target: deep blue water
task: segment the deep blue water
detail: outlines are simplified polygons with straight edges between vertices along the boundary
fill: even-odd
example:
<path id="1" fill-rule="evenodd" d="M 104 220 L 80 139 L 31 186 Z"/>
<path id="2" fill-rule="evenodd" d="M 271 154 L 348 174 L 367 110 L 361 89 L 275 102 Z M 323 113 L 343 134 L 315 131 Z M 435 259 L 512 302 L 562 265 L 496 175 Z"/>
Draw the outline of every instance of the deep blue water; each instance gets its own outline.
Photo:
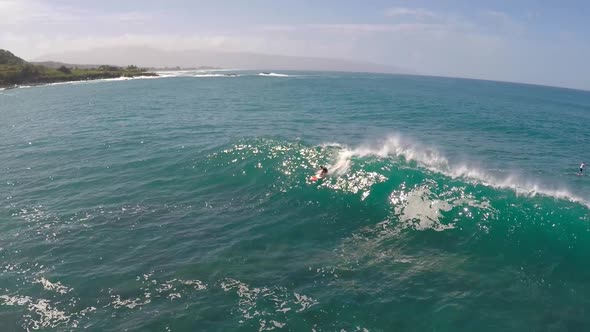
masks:
<path id="1" fill-rule="evenodd" d="M 335 73 L 291 73 L 285 77 L 265 77 L 243 71 L 240 77 L 173 77 L 53 85 L 0 91 L 0 325 L 3 331 L 41 330 L 146 331 L 254 331 L 267 330 L 310 331 L 485 331 L 520 330 L 582 331 L 590 329 L 590 217 L 590 177 L 576 175 L 580 162 L 589 160 L 590 92 L 518 84 L 430 77 Z M 316 183 L 308 180 L 322 164 L 330 169 L 329 177 Z"/>

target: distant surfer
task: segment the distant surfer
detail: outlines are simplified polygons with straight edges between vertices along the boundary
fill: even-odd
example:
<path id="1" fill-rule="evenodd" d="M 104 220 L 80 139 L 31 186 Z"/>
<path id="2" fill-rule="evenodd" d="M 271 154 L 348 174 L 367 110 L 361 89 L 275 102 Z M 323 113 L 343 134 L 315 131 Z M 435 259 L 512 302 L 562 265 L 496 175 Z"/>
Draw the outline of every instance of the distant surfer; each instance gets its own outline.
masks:
<path id="1" fill-rule="evenodd" d="M 579 175 L 583 175 L 583 171 L 585 167 L 585 162 L 582 162 L 580 166 L 579 173 Z"/>

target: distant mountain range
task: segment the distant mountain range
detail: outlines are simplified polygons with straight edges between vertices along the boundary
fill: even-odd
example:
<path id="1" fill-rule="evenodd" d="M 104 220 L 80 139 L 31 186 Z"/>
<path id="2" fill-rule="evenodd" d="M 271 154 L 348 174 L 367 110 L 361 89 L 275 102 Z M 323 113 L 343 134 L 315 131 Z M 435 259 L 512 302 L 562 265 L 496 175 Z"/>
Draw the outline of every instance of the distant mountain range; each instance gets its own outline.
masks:
<path id="1" fill-rule="evenodd" d="M 152 68 L 175 67 L 191 68 L 203 66 L 239 69 L 266 70 L 299 70 L 322 71 L 371 72 L 412 74 L 412 71 L 400 68 L 371 63 L 337 59 L 260 54 L 250 53 L 238 53 L 203 51 L 198 50 L 170 51 L 147 47 L 120 47 L 116 48 L 99 48 L 82 51 L 74 51 L 44 55 L 32 60 L 37 61 L 48 61 L 52 62 L 57 60 L 69 63 L 95 63 L 122 66 L 132 64 L 142 67 Z"/>

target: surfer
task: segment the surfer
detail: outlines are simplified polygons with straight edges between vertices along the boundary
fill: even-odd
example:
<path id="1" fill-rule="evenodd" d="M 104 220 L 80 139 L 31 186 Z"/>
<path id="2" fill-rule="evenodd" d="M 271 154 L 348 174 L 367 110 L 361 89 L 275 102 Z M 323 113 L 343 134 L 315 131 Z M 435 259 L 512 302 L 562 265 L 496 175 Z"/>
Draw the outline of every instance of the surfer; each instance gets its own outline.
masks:
<path id="1" fill-rule="evenodd" d="M 581 175 L 583 175 L 583 170 L 585 167 L 585 162 L 582 162 L 580 166 L 579 173 Z"/>
<path id="2" fill-rule="evenodd" d="M 321 166 L 320 170 L 316 173 L 316 175 L 311 177 L 310 180 L 313 182 L 317 181 L 326 177 L 328 173 L 328 169 L 326 167 L 322 166 Z"/>
<path id="3" fill-rule="evenodd" d="M 328 172 L 328 169 L 326 167 L 322 166 L 320 171 L 319 172 L 318 176 L 319 178 L 323 178 L 323 177 L 327 176 Z"/>

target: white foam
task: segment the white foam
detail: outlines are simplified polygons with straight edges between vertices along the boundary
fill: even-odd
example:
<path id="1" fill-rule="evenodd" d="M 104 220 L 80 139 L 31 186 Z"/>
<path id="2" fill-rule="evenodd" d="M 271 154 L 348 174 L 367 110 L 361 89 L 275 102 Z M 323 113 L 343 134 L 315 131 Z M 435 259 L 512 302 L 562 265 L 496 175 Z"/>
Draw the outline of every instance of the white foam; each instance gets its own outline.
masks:
<path id="1" fill-rule="evenodd" d="M 148 75 L 144 76 L 126 77 L 124 76 L 112 78 L 96 79 L 84 80 L 68 81 L 60 82 L 46 83 L 34 85 L 21 85 L 17 88 L 24 88 L 41 87 L 63 85 L 75 85 L 93 83 L 108 82 L 125 81 L 134 80 L 155 79 L 162 78 L 162 76 L 151 76 Z"/>
<path id="2" fill-rule="evenodd" d="M 383 182 L 388 179 L 384 176 L 375 172 L 367 172 L 363 170 L 360 170 L 355 172 L 341 175 L 336 177 L 334 181 L 327 181 L 322 184 L 324 186 L 335 190 L 339 190 L 355 194 L 361 192 L 361 200 L 366 199 L 370 193 L 370 189 L 374 184 Z"/>
<path id="3" fill-rule="evenodd" d="M 383 142 L 375 147 L 376 146 L 361 146 L 351 150 L 343 151 L 346 154 L 362 157 L 370 156 L 385 157 L 395 156 L 396 157 L 402 157 L 407 161 L 415 161 L 425 166 L 432 167 L 436 167 L 437 169 L 444 170 L 449 168 L 448 160 L 437 151 L 432 148 L 420 146 L 419 144 L 404 139 L 399 136 L 390 136 Z"/>
<path id="4" fill-rule="evenodd" d="M 395 213 L 400 218 L 400 222 L 407 224 L 418 230 L 432 229 L 438 231 L 442 231 L 455 228 L 454 224 L 443 224 L 439 222 L 443 212 L 447 212 L 451 210 L 454 205 L 444 200 L 432 199 L 432 193 L 427 186 L 420 186 L 408 192 L 402 190 L 393 192 L 390 196 L 390 200 L 394 207 Z"/>
<path id="5" fill-rule="evenodd" d="M 234 291 L 239 298 L 238 309 L 243 319 L 239 322 L 243 323 L 248 320 L 257 319 L 262 329 L 260 330 L 270 330 L 283 327 L 287 324 L 285 324 L 271 318 L 283 318 L 288 312 L 302 312 L 319 303 L 312 298 L 295 292 L 291 293 L 284 287 L 252 287 L 243 282 L 235 279 L 227 278 L 220 283 L 220 286 L 225 292 Z M 270 307 L 268 311 L 263 308 Z"/>
<path id="6" fill-rule="evenodd" d="M 353 155 L 353 152 L 345 148 L 338 156 L 337 160 L 333 163 L 328 166 L 329 172 L 333 175 L 342 176 L 348 172 L 350 168 L 351 164 L 351 159 Z"/>
<path id="7" fill-rule="evenodd" d="M 207 284 L 206 284 L 199 280 L 179 280 L 180 283 L 184 285 L 192 286 L 197 290 L 202 290 L 207 289 Z"/>
<path id="8" fill-rule="evenodd" d="M 51 305 L 50 301 L 46 299 L 33 300 L 30 296 L 13 296 L 1 295 L 0 299 L 4 301 L 3 305 L 11 305 L 26 306 L 28 311 L 37 315 L 39 319 L 35 319 L 29 314 L 25 326 L 27 330 L 34 329 L 32 330 L 55 328 L 61 324 L 68 324 L 72 316 L 66 314 L 66 312 L 59 310 Z"/>
<path id="9" fill-rule="evenodd" d="M 321 144 L 318 146 L 324 148 L 329 147 L 343 147 L 343 145 L 337 142 L 326 142 Z"/>
<path id="10" fill-rule="evenodd" d="M 28 296 L 14 296 L 2 295 L 1 294 L 0 299 L 4 300 L 4 305 L 11 305 L 9 306 L 17 305 L 21 306 L 26 304 L 32 301 L 30 297 Z"/>
<path id="11" fill-rule="evenodd" d="M 187 77 L 202 78 L 221 77 L 225 77 L 229 78 L 233 77 L 237 77 L 241 76 L 236 74 L 218 73 L 221 72 L 226 72 L 231 70 L 177 70 L 175 71 L 158 71 L 156 72 L 159 76 L 164 78 L 167 77 Z"/>
<path id="12" fill-rule="evenodd" d="M 115 309 L 119 308 L 124 307 L 131 309 L 135 308 L 136 307 L 145 305 L 150 303 L 151 299 L 147 296 L 143 301 L 139 298 L 131 299 L 126 299 L 122 300 L 120 295 L 111 295 L 112 301 L 109 305 L 112 305 Z"/>
<path id="13" fill-rule="evenodd" d="M 260 324 L 258 332 L 259 331 L 269 331 L 273 330 L 277 328 L 281 329 L 282 328 L 287 324 L 285 323 L 278 322 L 274 320 L 267 321 L 265 320 L 260 320 L 259 324 Z"/>
<path id="14" fill-rule="evenodd" d="M 154 273 L 150 272 L 136 277 L 136 281 L 140 281 L 144 286 L 140 289 L 144 292 L 143 299 L 138 298 L 134 299 L 122 300 L 118 295 L 110 296 L 115 300 L 111 303 L 115 308 L 120 307 L 126 307 L 131 309 L 150 303 L 152 296 L 155 298 L 160 298 L 164 297 L 170 300 L 175 300 L 181 298 L 185 295 L 189 295 L 193 291 L 200 291 L 205 290 L 209 287 L 207 284 L 199 280 L 190 280 L 174 279 L 163 282 L 158 282 L 158 280 L 152 278 Z"/>
<path id="15" fill-rule="evenodd" d="M 446 157 L 433 148 L 421 145 L 398 135 L 389 137 L 380 144 L 372 145 L 363 145 L 352 149 L 345 147 L 341 151 L 333 168 L 337 172 L 347 172 L 350 167 L 352 157 L 362 157 L 373 156 L 381 158 L 388 158 L 393 157 L 402 159 L 408 162 L 414 162 L 425 169 L 445 175 L 455 179 L 459 178 L 469 180 L 482 185 L 498 188 L 511 189 L 518 195 L 533 196 L 538 194 L 580 203 L 590 207 L 590 202 L 583 199 L 562 188 L 555 189 L 546 187 L 534 180 L 529 180 L 519 175 L 511 175 L 504 178 L 499 178 L 469 164 L 451 164 Z"/>
<path id="16" fill-rule="evenodd" d="M 216 74 L 213 73 L 209 74 L 200 74 L 194 75 L 191 77 L 202 78 L 217 77 L 230 78 L 235 77 L 239 77 L 239 75 L 220 74 Z"/>
<path id="17" fill-rule="evenodd" d="M 257 74 L 260 76 L 273 77 L 290 77 L 290 75 L 277 73 L 269 72 L 271 73 L 263 73 L 265 72 Z"/>
<path id="18" fill-rule="evenodd" d="M 299 312 L 304 311 L 312 306 L 317 304 L 318 302 L 312 298 L 298 293 L 293 293 L 296 299 L 297 300 L 293 303 L 300 305 L 301 307 L 296 311 Z"/>
<path id="19" fill-rule="evenodd" d="M 52 283 L 48 280 L 42 277 L 43 278 L 35 280 L 35 283 L 39 283 L 43 285 L 43 287 L 47 290 L 54 291 L 60 294 L 66 294 L 71 291 L 72 291 L 72 288 L 69 288 L 63 285 L 58 281 L 59 282 Z"/>

